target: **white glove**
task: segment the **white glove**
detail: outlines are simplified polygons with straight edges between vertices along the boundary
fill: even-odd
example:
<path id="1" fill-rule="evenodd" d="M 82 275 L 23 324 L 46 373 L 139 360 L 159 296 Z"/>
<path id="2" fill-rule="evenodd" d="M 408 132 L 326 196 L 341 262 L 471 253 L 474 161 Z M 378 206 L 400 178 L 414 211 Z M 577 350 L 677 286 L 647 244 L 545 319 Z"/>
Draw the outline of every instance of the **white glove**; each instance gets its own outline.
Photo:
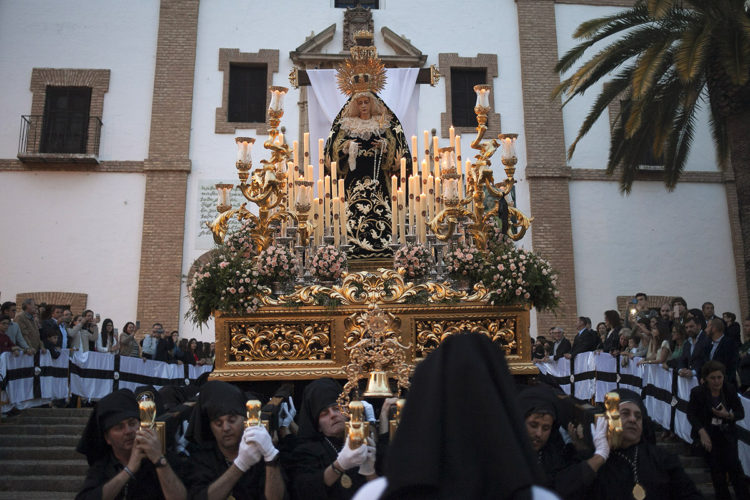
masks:
<path id="1" fill-rule="evenodd" d="M 359 474 L 366 476 L 371 475 L 375 473 L 376 449 L 374 441 L 370 438 L 368 438 L 366 446 L 362 446 L 362 448 L 367 447 L 367 455 L 365 461 L 360 465 L 359 470 Z"/>
<path id="2" fill-rule="evenodd" d="M 610 447 L 607 438 L 607 432 L 608 424 L 606 418 L 600 418 L 596 420 L 596 424 L 591 424 L 591 429 L 593 441 L 595 448 L 594 453 L 601 456 L 605 460 L 607 460 L 610 451 Z"/>
<path id="3" fill-rule="evenodd" d="M 344 471 L 357 466 L 361 465 L 367 460 L 368 446 L 364 445 L 364 444 L 354 450 L 349 448 L 349 441 L 348 434 L 342 450 L 339 453 L 336 460 Z"/>
<path id="4" fill-rule="evenodd" d="M 364 400 L 360 402 L 363 404 L 365 416 L 365 420 L 369 422 L 374 422 L 376 421 L 375 416 L 374 409 L 373 405 L 368 402 Z"/>
<path id="5" fill-rule="evenodd" d="M 248 441 L 248 436 L 253 428 L 246 428 L 240 441 L 240 442 L 238 455 L 234 461 L 234 465 L 243 472 L 245 472 L 251 467 L 260 461 L 262 454 L 257 444 Z"/>
<path id="6" fill-rule="evenodd" d="M 296 415 L 296 409 L 294 405 L 293 401 L 291 397 L 289 397 L 289 403 L 285 402 L 281 403 L 279 411 L 279 418 L 278 427 L 289 427 L 293 420 Z"/>
<path id="7" fill-rule="evenodd" d="M 257 426 L 249 427 L 244 434 L 243 437 L 245 441 L 251 444 L 255 444 L 264 458 L 266 462 L 272 461 L 277 456 L 279 452 L 274 446 L 270 435 L 264 426 L 259 425 Z"/>

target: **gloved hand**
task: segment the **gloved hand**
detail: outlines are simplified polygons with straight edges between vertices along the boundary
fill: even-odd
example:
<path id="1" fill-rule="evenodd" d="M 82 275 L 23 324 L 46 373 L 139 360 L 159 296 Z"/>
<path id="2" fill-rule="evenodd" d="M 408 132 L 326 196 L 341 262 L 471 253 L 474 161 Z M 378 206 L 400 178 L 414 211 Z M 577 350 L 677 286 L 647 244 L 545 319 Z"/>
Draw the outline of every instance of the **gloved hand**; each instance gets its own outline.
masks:
<path id="1" fill-rule="evenodd" d="M 271 461 L 278 455 L 279 451 L 274 446 L 270 435 L 264 426 L 259 425 L 248 428 L 243 436 L 243 437 L 247 442 L 256 444 L 265 461 L 267 462 Z"/>
<path id="2" fill-rule="evenodd" d="M 354 450 L 349 448 L 349 441 L 348 434 L 343 448 L 339 453 L 336 460 L 344 471 L 357 466 L 362 465 L 367 458 L 368 447 L 364 444 Z"/>
<path id="3" fill-rule="evenodd" d="M 364 476 L 368 476 L 374 474 L 375 472 L 376 450 L 375 443 L 372 439 L 368 437 L 367 441 L 367 445 L 360 446 L 363 448 L 367 447 L 367 453 L 365 461 L 360 465 L 359 470 L 359 474 Z"/>
<path id="4" fill-rule="evenodd" d="M 594 453 L 601 456 L 605 460 L 607 460 L 610 451 L 610 447 L 607 438 L 607 430 L 608 424 L 606 418 L 598 418 L 595 424 L 591 424 L 591 429 L 593 441 L 595 448 Z"/>
<path id="5" fill-rule="evenodd" d="M 373 405 L 366 401 L 362 400 L 361 403 L 362 403 L 364 408 L 365 420 L 369 422 L 374 422 L 376 421 L 374 412 L 374 408 Z"/>
<path id="6" fill-rule="evenodd" d="M 251 467 L 260 461 L 262 454 L 257 444 L 248 440 L 248 436 L 251 435 L 252 428 L 246 428 L 240 441 L 240 442 L 238 455 L 234 461 L 234 465 L 243 472 L 245 472 Z"/>
<path id="7" fill-rule="evenodd" d="M 279 410 L 279 416 L 278 427 L 289 427 L 293 420 L 296 415 L 296 409 L 293 402 L 291 395 L 288 399 L 288 403 L 286 402 L 281 403 Z"/>

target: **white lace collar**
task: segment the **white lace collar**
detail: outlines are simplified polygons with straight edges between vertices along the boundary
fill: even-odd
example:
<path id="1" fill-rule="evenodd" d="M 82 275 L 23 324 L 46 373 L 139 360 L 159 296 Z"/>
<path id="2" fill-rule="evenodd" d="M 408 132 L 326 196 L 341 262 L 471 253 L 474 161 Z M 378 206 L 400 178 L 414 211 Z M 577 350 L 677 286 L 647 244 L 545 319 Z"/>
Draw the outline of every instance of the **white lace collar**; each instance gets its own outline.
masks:
<path id="1" fill-rule="evenodd" d="M 356 117 L 346 117 L 341 119 L 341 127 L 351 136 L 357 137 L 364 140 L 369 140 L 374 134 L 381 134 L 387 129 L 388 120 L 383 119 L 381 125 L 381 116 L 376 117 L 372 117 L 366 120 Z"/>

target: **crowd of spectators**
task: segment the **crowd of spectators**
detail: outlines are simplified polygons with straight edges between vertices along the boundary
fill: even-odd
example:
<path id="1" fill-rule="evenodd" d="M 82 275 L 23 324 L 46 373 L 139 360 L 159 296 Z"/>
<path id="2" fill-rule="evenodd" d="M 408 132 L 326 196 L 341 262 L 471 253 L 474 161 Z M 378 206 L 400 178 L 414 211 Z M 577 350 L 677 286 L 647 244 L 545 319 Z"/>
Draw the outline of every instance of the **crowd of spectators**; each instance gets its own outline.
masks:
<path id="1" fill-rule="evenodd" d="M 15 355 L 33 355 L 39 351 L 43 353 L 48 351 L 55 360 L 63 349 L 83 352 L 94 351 L 108 354 L 137 357 L 170 363 L 198 365 L 213 364 L 215 356 L 215 342 L 200 342 L 195 339 L 180 338 L 177 330 L 167 333 L 161 323 L 154 323 L 150 331 L 139 339 L 140 322 L 126 322 L 120 333 L 110 318 L 101 319 L 101 315 L 88 309 L 79 314 L 74 315 L 71 310 L 57 305 L 48 306 L 43 304 L 37 305 L 33 298 L 22 301 L 20 312 L 15 302 L 7 301 L 0 306 L 0 352 L 11 352 Z"/>
<path id="2" fill-rule="evenodd" d="M 710 470 L 717 499 L 730 498 L 727 477 L 732 484 L 737 498 L 750 498 L 738 454 L 738 438 L 735 422 L 744 418 L 744 410 L 737 393 L 750 398 L 750 317 L 745 319 L 741 328 L 735 313 L 728 311 L 717 317 L 713 302 L 704 302 L 700 308 L 689 308 L 683 297 L 677 297 L 657 308 L 649 308 L 647 295 L 639 291 L 632 300 L 625 321 L 616 310 L 604 311 L 602 322 L 593 331 L 591 319 L 579 316 L 573 342 L 564 337 L 564 328 L 557 326 L 551 327 L 548 336 L 538 336 L 533 343 L 533 357 L 538 363 L 553 362 L 561 358 L 572 359 L 584 352 L 607 353 L 618 358 L 623 367 L 634 361 L 637 365 L 657 364 L 666 370 L 673 370 L 681 377 L 695 380 L 700 384 L 692 390 L 687 411 L 688 420 L 691 424 L 695 450 L 704 455 Z M 667 430 L 663 435 L 664 440 L 678 439 Z"/>

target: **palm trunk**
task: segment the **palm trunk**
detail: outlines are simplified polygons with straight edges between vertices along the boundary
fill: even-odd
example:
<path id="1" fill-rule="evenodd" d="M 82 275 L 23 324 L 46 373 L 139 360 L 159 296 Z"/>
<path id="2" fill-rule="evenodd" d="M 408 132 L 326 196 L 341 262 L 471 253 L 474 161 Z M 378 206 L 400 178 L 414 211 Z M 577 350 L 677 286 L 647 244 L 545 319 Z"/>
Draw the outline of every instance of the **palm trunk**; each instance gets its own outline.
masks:
<path id="1" fill-rule="evenodd" d="M 745 109 L 726 118 L 729 141 L 731 163 L 735 178 L 741 237 L 740 246 L 742 250 L 742 255 L 740 261 L 744 263 L 744 280 L 738 275 L 738 286 L 745 289 L 740 291 L 740 308 L 746 315 L 748 311 L 748 305 L 747 301 L 750 296 L 750 259 L 750 142 L 747 138 L 750 127 L 750 106 L 745 106 Z M 743 270 L 739 269 L 737 274 L 741 274 Z"/>

